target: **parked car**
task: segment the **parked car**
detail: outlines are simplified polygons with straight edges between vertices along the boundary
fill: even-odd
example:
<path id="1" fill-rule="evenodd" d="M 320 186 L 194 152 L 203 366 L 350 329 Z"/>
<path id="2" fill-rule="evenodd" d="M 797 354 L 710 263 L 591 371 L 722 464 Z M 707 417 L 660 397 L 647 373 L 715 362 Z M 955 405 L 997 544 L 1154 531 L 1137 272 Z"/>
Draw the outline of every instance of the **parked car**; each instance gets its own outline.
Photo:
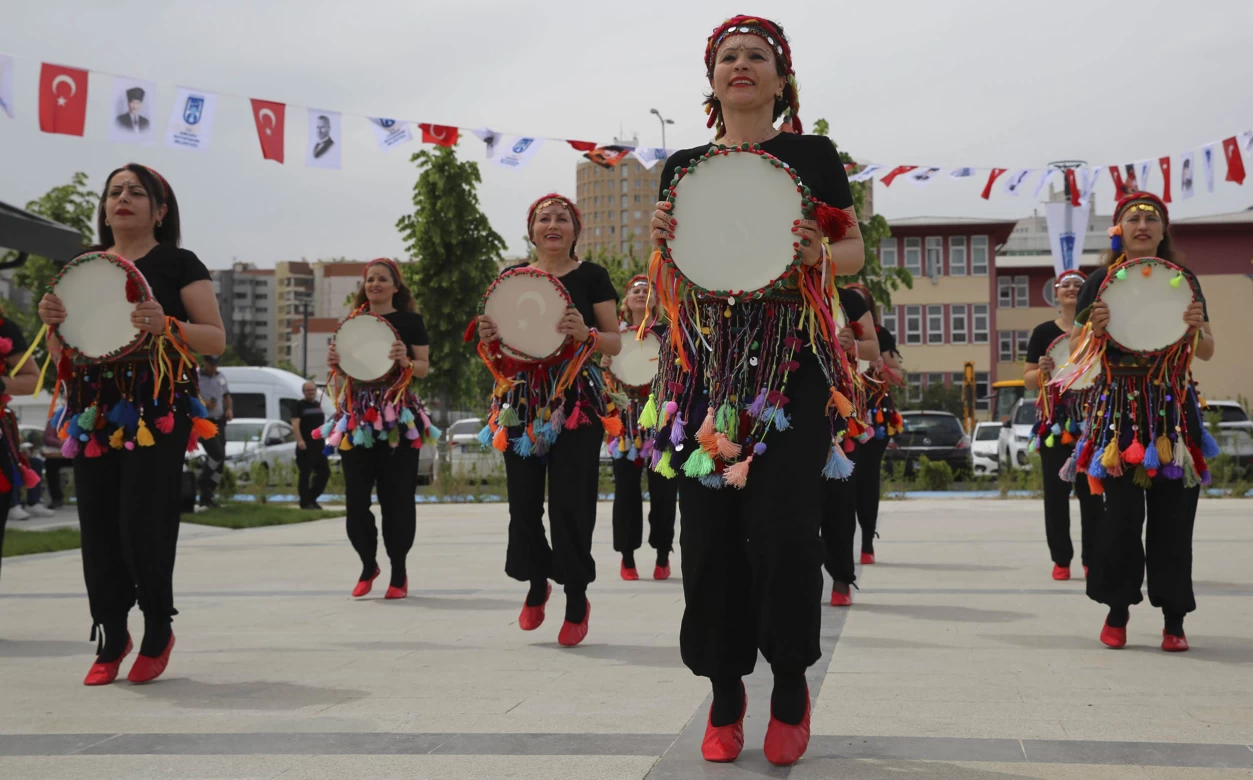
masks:
<path id="1" fill-rule="evenodd" d="M 998 473 L 999 457 L 998 452 L 1000 434 L 1003 428 L 1002 423 L 991 421 L 977 423 L 971 445 L 971 450 L 974 473 L 978 475 L 994 475 Z"/>
<path id="2" fill-rule="evenodd" d="M 1215 413 L 1220 414 L 1218 442 L 1223 453 L 1232 456 L 1240 466 L 1253 466 L 1253 424 L 1246 410 L 1237 401 L 1225 400 L 1207 401 L 1206 418 Z"/>
<path id="3" fill-rule="evenodd" d="M 972 473 L 971 439 L 966 434 L 958 417 L 948 412 L 923 410 L 901 412 L 903 423 L 902 431 L 890 440 L 885 455 L 885 463 L 903 463 L 905 473 L 915 473 L 919 457 L 925 456 L 932 461 L 942 461 L 948 463 L 955 475 Z"/>
<path id="4" fill-rule="evenodd" d="M 242 481 L 248 481 L 253 463 L 260 462 L 271 468 L 278 464 L 289 466 L 294 465 L 296 448 L 295 435 L 289 422 L 259 418 L 236 418 L 226 424 L 226 439 L 225 446 L 226 466 Z M 188 453 L 188 460 L 199 468 L 205 454 L 202 444 L 198 444 L 195 450 Z"/>
<path id="5" fill-rule="evenodd" d="M 1035 425 L 1037 413 L 1034 402 L 1023 398 L 1017 402 L 1013 409 L 1011 416 L 1002 423 L 1003 428 L 998 443 L 998 465 L 1020 469 L 1030 469 L 1028 455 L 1031 438 L 1031 428 Z"/>

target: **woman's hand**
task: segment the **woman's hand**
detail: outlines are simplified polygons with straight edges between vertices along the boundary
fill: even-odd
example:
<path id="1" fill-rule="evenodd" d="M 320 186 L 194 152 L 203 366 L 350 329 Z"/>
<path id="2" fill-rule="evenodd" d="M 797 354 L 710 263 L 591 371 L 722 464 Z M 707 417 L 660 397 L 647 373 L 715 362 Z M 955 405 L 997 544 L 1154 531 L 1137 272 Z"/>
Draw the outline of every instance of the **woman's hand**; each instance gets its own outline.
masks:
<path id="1" fill-rule="evenodd" d="M 1042 355 L 1037 364 L 1037 368 L 1040 372 L 1047 373 L 1051 375 L 1056 366 L 1055 363 L 1051 357 L 1047 355 Z"/>
<path id="2" fill-rule="evenodd" d="M 601 368 L 606 369 L 610 369 L 612 364 L 612 357 L 607 355 L 602 355 L 600 363 Z"/>
<path id="3" fill-rule="evenodd" d="M 1092 327 L 1093 331 L 1096 335 L 1104 335 L 1110 320 L 1110 314 L 1108 306 L 1104 301 L 1097 301 L 1092 305 L 1089 317 L 1089 323 Z"/>
<path id="4" fill-rule="evenodd" d="M 801 261 L 804 265 L 812 267 L 818 265 L 822 258 L 822 234 L 816 222 L 811 220 L 795 220 L 792 230 L 802 254 Z M 803 244 L 801 240 L 808 240 L 808 246 Z"/>
<path id="5" fill-rule="evenodd" d="M 664 201 L 659 201 L 650 224 L 652 241 L 659 247 L 663 242 L 674 238 L 673 230 L 677 225 L 677 221 L 671 216 L 672 204 Z"/>
<path id="6" fill-rule="evenodd" d="M 390 347 L 388 355 L 389 359 L 398 363 L 407 357 L 407 348 L 403 341 L 397 339 Z"/>
<path id="7" fill-rule="evenodd" d="M 327 356 L 327 366 L 333 369 L 338 367 L 339 363 L 339 358 L 334 342 L 328 347 Z"/>
<path id="8" fill-rule="evenodd" d="M 1204 304 L 1199 301 L 1193 301 L 1185 311 L 1183 317 L 1184 321 L 1192 331 L 1201 330 L 1205 322 L 1205 315 Z"/>
<path id="9" fill-rule="evenodd" d="M 477 318 L 479 339 L 484 343 L 490 343 L 499 340 L 499 332 L 497 326 L 491 318 L 485 315 L 481 315 Z"/>
<path id="10" fill-rule="evenodd" d="M 38 304 L 38 313 L 41 320 L 44 324 L 51 326 L 60 324 L 66 319 L 66 313 L 63 304 L 57 296 L 50 292 L 45 294 Z"/>
<path id="11" fill-rule="evenodd" d="M 570 336 L 577 342 L 584 342 L 589 338 L 590 330 L 584 321 L 581 313 L 575 308 L 568 308 L 558 324 L 557 331 L 562 334 Z"/>
<path id="12" fill-rule="evenodd" d="M 846 326 L 839 331 L 837 336 L 841 348 L 846 352 L 850 352 L 855 345 L 857 340 L 851 327 Z"/>
<path id="13" fill-rule="evenodd" d="M 131 323 L 141 331 L 156 335 L 162 335 L 166 329 L 165 315 L 160 303 L 154 300 L 148 300 L 137 304 L 131 315 Z"/>

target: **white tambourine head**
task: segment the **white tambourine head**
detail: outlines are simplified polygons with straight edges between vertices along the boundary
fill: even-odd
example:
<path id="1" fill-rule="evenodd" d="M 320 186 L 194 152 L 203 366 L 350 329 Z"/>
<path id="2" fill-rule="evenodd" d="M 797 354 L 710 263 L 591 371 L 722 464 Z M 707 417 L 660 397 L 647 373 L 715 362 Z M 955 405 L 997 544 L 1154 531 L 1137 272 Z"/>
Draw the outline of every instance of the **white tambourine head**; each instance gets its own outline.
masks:
<path id="1" fill-rule="evenodd" d="M 358 316 L 344 321 L 336 332 L 335 347 L 339 355 L 339 368 L 345 374 L 360 381 L 377 381 L 387 376 L 396 364 L 388 356 L 396 337 L 395 332 L 383 321 L 374 316 Z"/>
<path id="2" fill-rule="evenodd" d="M 130 318 L 136 304 L 127 300 L 126 291 L 127 273 L 120 267 L 102 258 L 82 262 L 67 269 L 56 284 L 55 293 L 65 307 L 66 319 L 56 328 L 64 342 L 86 358 L 100 359 L 128 347 L 141 333 L 131 322 Z"/>

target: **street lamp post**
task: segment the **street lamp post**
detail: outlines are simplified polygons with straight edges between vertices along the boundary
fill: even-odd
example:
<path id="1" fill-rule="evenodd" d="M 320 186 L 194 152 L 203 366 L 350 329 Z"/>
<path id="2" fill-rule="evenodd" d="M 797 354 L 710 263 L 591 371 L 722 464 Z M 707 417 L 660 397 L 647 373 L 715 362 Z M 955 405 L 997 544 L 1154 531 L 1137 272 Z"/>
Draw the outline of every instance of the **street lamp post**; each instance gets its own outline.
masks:
<path id="1" fill-rule="evenodd" d="M 308 345 L 309 333 L 308 329 L 309 325 L 309 301 L 302 301 L 303 325 L 302 350 L 302 373 L 307 379 L 308 375 Z"/>
<path id="2" fill-rule="evenodd" d="M 649 113 L 657 116 L 661 124 L 662 144 L 662 149 L 666 148 L 665 134 L 666 130 L 666 125 L 673 125 L 675 120 L 664 118 L 657 108 L 652 108 Z"/>

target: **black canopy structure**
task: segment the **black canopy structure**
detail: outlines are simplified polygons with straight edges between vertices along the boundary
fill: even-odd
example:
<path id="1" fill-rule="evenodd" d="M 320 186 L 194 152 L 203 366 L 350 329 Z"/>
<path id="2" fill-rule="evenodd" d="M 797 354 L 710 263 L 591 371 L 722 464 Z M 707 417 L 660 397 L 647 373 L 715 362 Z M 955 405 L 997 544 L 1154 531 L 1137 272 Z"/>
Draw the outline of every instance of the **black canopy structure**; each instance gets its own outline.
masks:
<path id="1" fill-rule="evenodd" d="M 0 201 L 0 247 L 18 251 L 17 259 L 0 265 L 0 270 L 21 267 L 29 254 L 44 256 L 59 264 L 64 264 L 83 252 L 84 246 L 82 237 L 77 230 Z"/>

